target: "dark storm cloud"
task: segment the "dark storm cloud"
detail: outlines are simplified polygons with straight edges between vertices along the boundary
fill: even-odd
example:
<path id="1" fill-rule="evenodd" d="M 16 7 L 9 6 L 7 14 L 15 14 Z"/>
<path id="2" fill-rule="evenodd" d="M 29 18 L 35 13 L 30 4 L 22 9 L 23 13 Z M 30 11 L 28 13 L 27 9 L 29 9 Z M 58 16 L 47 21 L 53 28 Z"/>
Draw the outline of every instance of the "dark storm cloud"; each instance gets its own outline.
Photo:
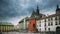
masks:
<path id="1" fill-rule="evenodd" d="M 48 9 L 56 6 L 58 2 L 56 1 L 58 0 L 42 0 L 42 4 L 40 4 L 40 9 L 45 10 L 43 9 Z M 40 2 L 39 1 L 39 3 L 40 3 Z"/>
<path id="2" fill-rule="evenodd" d="M 20 9 L 21 11 L 21 7 L 18 6 L 20 6 L 18 2 L 16 2 L 16 0 L 15 1 L 11 0 L 0 0 L 0 17 L 1 19 L 9 17 L 10 19 L 10 17 L 14 17 L 20 15 L 19 12 L 20 11 L 21 13 Z"/>
<path id="3" fill-rule="evenodd" d="M 60 0 L 0 0 L 0 22 L 1 20 L 8 20 L 9 19 L 11 20 L 12 18 L 18 18 L 18 17 L 20 18 L 24 16 L 30 16 L 32 12 L 33 9 L 36 9 L 37 5 L 38 5 L 41 13 L 47 12 L 47 13 L 50 11 L 51 13 L 52 11 L 54 12 L 56 10 L 56 5 L 58 4 L 58 5 L 60 5 Z M 45 13 L 46 14 L 46 13 Z M 15 19 L 14 20 L 15 20 Z"/>

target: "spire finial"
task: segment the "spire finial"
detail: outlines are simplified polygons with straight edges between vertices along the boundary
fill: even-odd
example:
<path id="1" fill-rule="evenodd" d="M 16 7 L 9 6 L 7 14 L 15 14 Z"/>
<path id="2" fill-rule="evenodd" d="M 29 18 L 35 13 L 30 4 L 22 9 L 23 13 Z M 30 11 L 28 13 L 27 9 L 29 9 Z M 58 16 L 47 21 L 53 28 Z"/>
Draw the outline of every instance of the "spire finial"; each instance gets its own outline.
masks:
<path id="1" fill-rule="evenodd" d="M 38 3 L 37 5 L 37 10 L 38 8 Z"/>
<path id="2" fill-rule="evenodd" d="M 39 14 L 39 8 L 37 3 L 37 6 L 36 13 Z"/>

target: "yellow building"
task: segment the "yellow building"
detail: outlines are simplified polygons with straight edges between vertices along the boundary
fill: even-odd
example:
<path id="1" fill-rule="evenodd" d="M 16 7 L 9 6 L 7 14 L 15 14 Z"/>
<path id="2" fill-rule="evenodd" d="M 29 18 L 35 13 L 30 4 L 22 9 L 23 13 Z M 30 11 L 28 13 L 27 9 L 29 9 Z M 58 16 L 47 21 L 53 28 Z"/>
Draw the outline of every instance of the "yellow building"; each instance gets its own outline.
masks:
<path id="1" fill-rule="evenodd" d="M 14 25 L 10 23 L 6 22 L 0 22 L 0 32 L 7 32 L 15 30 L 14 29 Z"/>

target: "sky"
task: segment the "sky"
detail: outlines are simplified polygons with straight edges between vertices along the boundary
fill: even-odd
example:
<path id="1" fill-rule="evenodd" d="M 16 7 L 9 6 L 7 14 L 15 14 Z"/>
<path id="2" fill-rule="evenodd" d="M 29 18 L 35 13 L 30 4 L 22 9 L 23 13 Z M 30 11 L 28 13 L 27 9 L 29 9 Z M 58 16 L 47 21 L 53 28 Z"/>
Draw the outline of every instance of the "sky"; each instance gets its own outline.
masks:
<path id="1" fill-rule="evenodd" d="M 37 8 L 37 4 L 38 5 L 40 12 L 41 13 L 47 15 L 47 14 L 50 15 L 55 13 L 56 9 L 56 7 L 57 3 L 60 7 L 60 0 L 0 0 L 0 21 L 3 22 L 10 22 L 15 25 L 17 25 L 20 20 L 28 16 L 31 16 L 31 14 L 34 8 L 35 9 Z"/>

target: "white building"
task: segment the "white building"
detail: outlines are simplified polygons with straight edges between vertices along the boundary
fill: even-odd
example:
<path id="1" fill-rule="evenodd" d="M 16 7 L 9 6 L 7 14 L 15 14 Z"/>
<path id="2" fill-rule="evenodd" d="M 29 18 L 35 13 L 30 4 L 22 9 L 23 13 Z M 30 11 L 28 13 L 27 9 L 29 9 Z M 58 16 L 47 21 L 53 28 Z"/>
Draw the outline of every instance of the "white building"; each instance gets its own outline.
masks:
<path id="1" fill-rule="evenodd" d="M 36 21 L 37 23 L 36 22 L 36 26 L 38 30 L 39 31 L 43 32 L 50 31 L 54 31 L 54 33 L 57 29 L 58 28 L 60 28 L 60 9 L 57 4 L 56 14 L 54 14 L 47 16 L 43 17 Z M 60 30 L 60 29 L 59 29 L 59 30 Z"/>

